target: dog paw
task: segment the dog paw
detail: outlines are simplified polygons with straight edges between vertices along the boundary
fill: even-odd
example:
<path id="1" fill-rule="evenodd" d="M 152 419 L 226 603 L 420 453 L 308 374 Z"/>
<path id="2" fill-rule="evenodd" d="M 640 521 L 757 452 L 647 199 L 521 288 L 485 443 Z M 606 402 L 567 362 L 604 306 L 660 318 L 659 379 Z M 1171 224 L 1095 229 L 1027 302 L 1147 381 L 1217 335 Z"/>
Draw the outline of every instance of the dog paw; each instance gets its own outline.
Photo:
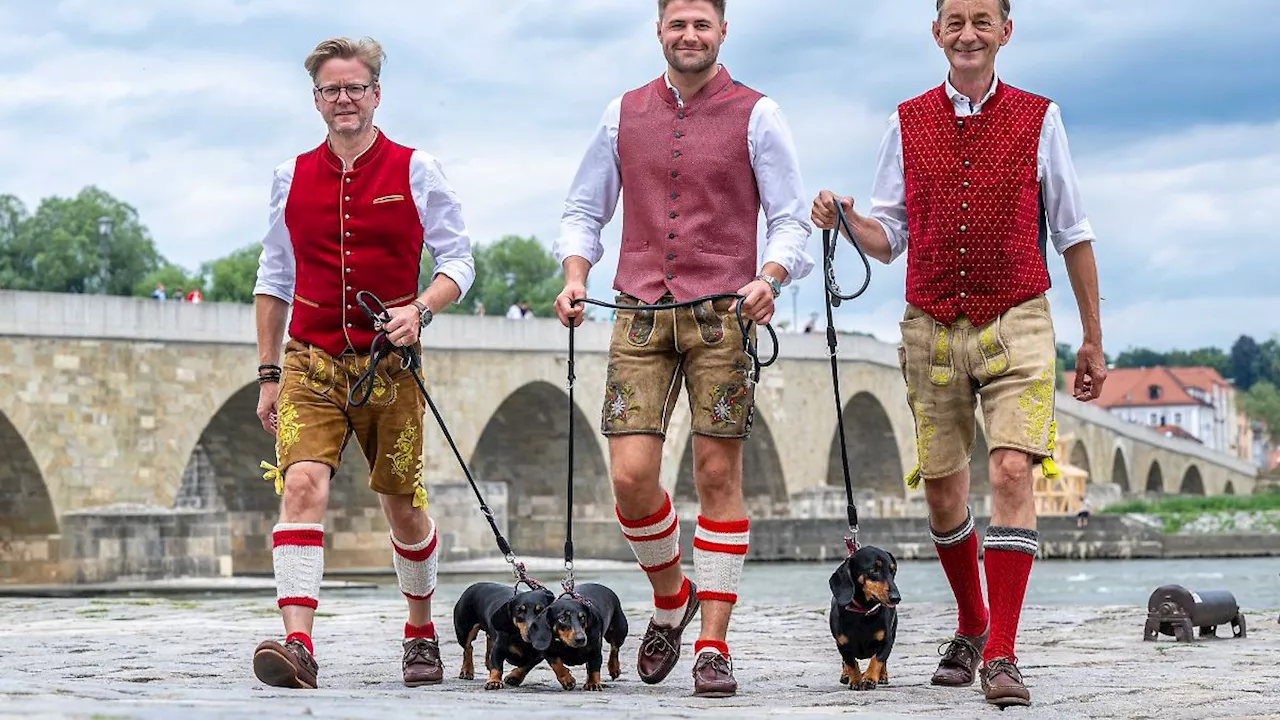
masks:
<path id="1" fill-rule="evenodd" d="M 484 688 L 486 690 L 501 690 L 504 686 L 501 681 L 490 680 L 485 683 Z"/>
<path id="2" fill-rule="evenodd" d="M 585 691 L 602 691 L 605 687 L 603 682 L 597 681 L 589 681 L 584 684 L 582 689 Z"/>
<path id="3" fill-rule="evenodd" d="M 842 673 L 838 681 L 842 684 L 847 685 L 850 683 L 850 677 L 846 674 Z"/>
<path id="4" fill-rule="evenodd" d="M 868 679 L 864 679 L 857 683 L 855 689 L 861 691 L 873 690 L 877 687 L 877 683 L 875 681 Z"/>
<path id="5" fill-rule="evenodd" d="M 518 676 L 513 673 L 508 675 L 504 680 L 506 685 L 513 687 L 519 687 L 525 678 L 522 676 Z"/>
<path id="6" fill-rule="evenodd" d="M 474 671 L 461 670 L 457 678 L 464 680 L 474 680 Z"/>

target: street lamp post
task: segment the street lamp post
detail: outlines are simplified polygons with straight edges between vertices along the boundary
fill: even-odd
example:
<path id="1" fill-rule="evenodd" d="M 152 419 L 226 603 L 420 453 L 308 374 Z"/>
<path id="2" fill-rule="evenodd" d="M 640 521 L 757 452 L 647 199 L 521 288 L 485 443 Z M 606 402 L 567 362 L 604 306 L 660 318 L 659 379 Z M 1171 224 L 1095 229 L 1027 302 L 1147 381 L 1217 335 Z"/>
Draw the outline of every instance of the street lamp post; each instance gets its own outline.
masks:
<path id="1" fill-rule="evenodd" d="M 793 284 L 791 288 L 793 299 L 793 324 L 792 322 L 793 332 L 798 332 L 799 328 L 798 321 L 798 297 L 799 287 Z"/>
<path id="2" fill-rule="evenodd" d="M 100 266 L 97 281 L 98 292 L 106 295 L 109 261 L 109 241 L 113 225 L 113 219 L 107 216 L 100 216 L 97 221 L 99 238 Z"/>

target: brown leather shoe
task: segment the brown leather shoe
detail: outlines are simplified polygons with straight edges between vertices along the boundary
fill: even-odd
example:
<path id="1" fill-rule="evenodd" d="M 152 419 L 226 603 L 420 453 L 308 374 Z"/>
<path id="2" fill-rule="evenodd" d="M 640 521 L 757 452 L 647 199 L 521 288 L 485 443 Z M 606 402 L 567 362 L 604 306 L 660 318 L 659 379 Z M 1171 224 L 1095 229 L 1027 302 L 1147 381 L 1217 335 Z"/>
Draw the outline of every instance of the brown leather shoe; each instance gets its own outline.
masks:
<path id="1" fill-rule="evenodd" d="M 637 662 L 637 671 L 641 679 L 647 684 L 655 684 L 663 681 L 675 666 L 681 654 L 681 637 L 684 630 L 697 614 L 700 604 L 696 596 L 697 586 L 690 580 L 689 603 L 679 625 L 675 627 L 667 627 L 658 625 L 651 619 L 639 647 Z"/>
<path id="2" fill-rule="evenodd" d="M 942 656 L 937 669 L 930 680 L 933 685 L 959 687 L 971 685 L 981 663 L 982 653 L 987 641 L 990 628 L 977 637 L 958 635 L 939 649 Z"/>
<path id="3" fill-rule="evenodd" d="M 256 677 L 265 684 L 276 687 L 302 689 L 317 689 L 318 664 L 302 642 L 297 640 L 291 640 L 282 644 L 273 640 L 266 640 L 259 644 L 255 650 L 252 662 Z"/>
<path id="4" fill-rule="evenodd" d="M 703 652 L 698 654 L 693 669 L 694 696 L 699 697 L 718 698 L 729 697 L 736 694 L 737 684 L 733 674 L 731 661 L 718 652 Z"/>
<path id="5" fill-rule="evenodd" d="M 411 638 L 403 642 L 404 654 L 402 663 L 404 684 L 410 687 L 442 683 L 444 673 L 437 639 Z"/>
<path id="6" fill-rule="evenodd" d="M 996 658 L 985 662 L 980 672 L 981 683 L 987 702 L 1000 707 L 1014 705 L 1030 706 L 1031 702 L 1029 691 L 1024 684 L 1015 660 L 1008 658 Z"/>

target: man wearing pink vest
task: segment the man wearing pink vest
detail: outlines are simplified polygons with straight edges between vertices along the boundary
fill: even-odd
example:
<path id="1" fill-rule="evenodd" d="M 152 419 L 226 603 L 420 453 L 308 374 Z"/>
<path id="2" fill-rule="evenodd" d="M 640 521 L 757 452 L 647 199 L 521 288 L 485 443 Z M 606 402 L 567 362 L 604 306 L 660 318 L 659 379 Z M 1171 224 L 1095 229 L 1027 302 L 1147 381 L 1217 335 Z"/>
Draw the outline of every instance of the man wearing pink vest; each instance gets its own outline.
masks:
<path id="1" fill-rule="evenodd" d="M 958 628 L 931 681 L 938 686 L 968 686 L 978 673 L 988 703 L 1030 705 L 1030 696 L 1017 665 L 1015 640 L 1029 574 L 1038 546 L 1032 464 L 1039 461 L 1046 475 L 1054 476 L 1056 345 L 1048 301 L 1047 241 L 1063 256 L 1081 316 L 1083 340 L 1077 356 L 1074 397 L 1084 402 L 1099 397 L 1106 373 L 1102 348 L 1093 232 L 1085 214 L 1058 105 L 1002 82 L 995 74 L 995 56 L 1012 34 L 1009 0 L 939 0 L 932 33 L 951 64 L 946 82 L 898 106 L 881 146 L 869 218 L 854 213 L 852 198 L 838 198 L 860 245 L 885 264 L 907 252 L 906 311 L 901 326 L 900 361 L 916 425 L 918 465 L 907 478 L 912 488 L 924 479 L 931 537 L 958 604 Z M 979 546 L 969 502 L 969 464 L 975 440 L 975 394 L 981 398 L 985 436 L 991 451 L 989 461 L 993 510 L 982 544 L 988 595 L 984 604 L 979 570 Z M 823 190 L 814 201 L 811 218 L 823 229 L 835 227 L 835 196 Z"/>
<path id="2" fill-rule="evenodd" d="M 273 564 L 285 634 L 283 641 L 264 640 L 252 656 L 256 676 L 268 686 L 316 689 L 318 669 L 312 631 L 324 566 L 324 523 L 331 477 L 339 466 L 342 453 L 353 434 L 370 465 L 370 487 L 377 493 L 390 528 L 387 546 L 408 611 L 403 640 L 403 682 L 410 686 L 440 683 L 444 675 L 430 606 L 437 579 L 438 535 L 422 485 L 424 400 L 413 377 L 394 353 L 375 369 L 372 386 L 356 391 L 369 397 L 362 406 L 348 404 L 351 385 L 368 371 L 371 342 L 381 328 L 392 345 L 421 347 L 419 335 L 436 313 L 465 294 L 475 275 L 470 241 L 457 199 L 437 158 L 390 140 L 372 121 L 380 96 L 381 47 L 372 40 L 336 38 L 319 43 L 304 63 L 314 83 L 314 103 L 330 132 L 323 143 L 275 167 L 269 214 L 255 287 L 260 391 L 258 414 L 264 428 L 275 435 L 282 508 L 272 534 Z M 387 305 L 390 321 L 379 329 L 361 308 L 356 297 L 366 289 Z M 430 285 L 420 293 L 419 268 L 425 246 L 437 263 Z M 287 317 L 289 338 L 280 360 Z"/>
<path id="3" fill-rule="evenodd" d="M 565 287 L 555 306 L 563 323 L 581 323 L 583 306 L 570 303 L 584 296 L 588 270 L 602 258 L 601 228 L 612 218 L 621 192 L 623 207 L 622 240 L 614 284 L 619 305 L 679 303 L 710 294 L 741 293 L 744 316 L 757 323 L 769 323 L 781 285 L 809 274 L 814 262 L 804 249 L 812 229 L 805 212 L 807 203 L 790 132 L 777 103 L 734 80 L 716 58 L 726 33 L 724 0 L 659 0 L 657 33 L 669 66 L 662 76 L 610 102 L 573 181 L 554 252 L 565 270 Z M 655 610 L 639 648 L 637 671 L 646 683 L 661 683 L 680 658 L 682 633 L 701 608 L 702 618 L 692 671 L 695 696 L 726 697 L 737 693 L 726 635 L 750 538 L 742 491 L 742 446 L 751 429 L 755 394 L 734 309 L 738 301 L 730 298 L 674 310 L 620 310 L 613 329 L 601 431 L 609 437 L 611 469 L 620 526 L 653 589 Z M 693 542 L 694 577 L 686 577 L 681 564 L 679 519 L 658 480 L 664 438 L 682 383 L 688 393 L 692 418 L 694 474 L 700 506 Z M 769 227 L 762 252 L 755 235 L 762 206 Z"/>

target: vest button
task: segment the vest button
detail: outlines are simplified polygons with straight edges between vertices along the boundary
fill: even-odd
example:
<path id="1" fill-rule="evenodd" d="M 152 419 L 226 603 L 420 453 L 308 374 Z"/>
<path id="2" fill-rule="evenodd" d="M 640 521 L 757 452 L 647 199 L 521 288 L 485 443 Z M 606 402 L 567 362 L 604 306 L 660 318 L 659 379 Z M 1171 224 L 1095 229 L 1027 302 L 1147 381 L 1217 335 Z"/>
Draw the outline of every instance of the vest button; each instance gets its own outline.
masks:
<path id="1" fill-rule="evenodd" d="M 348 267 L 347 269 L 346 267 L 346 273 L 350 273 L 352 272 L 352 268 Z"/>
<path id="2" fill-rule="evenodd" d="M 672 158 L 676 158 L 680 157 L 680 151 L 677 150 L 672 152 Z"/>
<path id="3" fill-rule="evenodd" d="M 352 327 L 352 323 L 347 323 L 347 327 L 350 328 Z"/>
<path id="4" fill-rule="evenodd" d="M 675 239 L 676 235 L 673 231 L 668 233 L 668 238 L 671 239 Z"/>
<path id="5" fill-rule="evenodd" d="M 348 178 L 345 178 L 345 182 L 349 184 L 350 182 L 351 184 L 352 180 L 350 177 L 346 177 Z"/>
<path id="6" fill-rule="evenodd" d="M 962 247 L 960 248 L 959 249 L 959 253 L 962 255 L 966 253 L 966 248 Z"/>
<path id="7" fill-rule="evenodd" d="M 345 236 L 349 238 L 351 236 L 351 232 L 350 231 L 346 231 L 345 234 Z"/>
<path id="8" fill-rule="evenodd" d="M 666 258 L 668 260 L 674 260 L 675 258 L 675 254 L 671 252 L 667 253 Z"/>
<path id="9" fill-rule="evenodd" d="M 966 189 L 970 187 L 970 182 L 966 180 L 962 182 L 962 187 Z"/>
<path id="10" fill-rule="evenodd" d="M 964 270 L 960 270 L 959 273 L 960 277 L 965 277 L 966 273 Z"/>
<path id="11" fill-rule="evenodd" d="M 669 214 L 669 218 L 673 219 L 677 217 L 677 213 L 673 211 L 672 210 Z"/>
<path id="12" fill-rule="evenodd" d="M 347 250 L 349 251 L 345 251 L 345 253 L 348 257 L 349 256 L 351 255 L 351 251 Z"/>
<path id="13" fill-rule="evenodd" d="M 971 165 L 970 161 L 966 159 L 967 160 L 963 160 L 963 166 L 968 169 Z"/>
<path id="14" fill-rule="evenodd" d="M 346 290 L 349 291 L 353 290 L 352 289 L 352 287 L 350 286 L 346 286 Z"/>
<path id="15" fill-rule="evenodd" d="M 960 298 L 963 299 L 967 297 L 967 294 L 964 292 L 960 292 L 959 295 Z"/>
<path id="16" fill-rule="evenodd" d="M 671 173 L 671 177 L 673 178 L 677 178 L 678 174 L 678 172 L 674 170 L 672 170 Z"/>
<path id="17" fill-rule="evenodd" d="M 674 278 L 674 276 L 671 272 L 666 275 L 666 279 L 670 280 Z"/>
<path id="18" fill-rule="evenodd" d="M 350 202 L 351 200 L 350 196 L 344 196 L 344 201 L 346 202 Z"/>
<path id="19" fill-rule="evenodd" d="M 344 219 L 349 219 L 349 214 L 344 214 Z"/>
<path id="20" fill-rule="evenodd" d="M 672 200 L 678 199 L 677 198 L 678 196 L 676 192 L 673 191 L 670 196 Z"/>
<path id="21" fill-rule="evenodd" d="M 967 225 L 961 225 L 959 228 L 960 232 L 967 232 Z"/>
<path id="22" fill-rule="evenodd" d="M 970 205 L 966 202 L 962 202 L 961 207 L 962 210 L 968 210 Z"/>
<path id="23" fill-rule="evenodd" d="M 965 124 L 963 119 L 959 119 L 961 120 L 957 120 L 957 127 L 962 128 L 963 128 Z"/>

